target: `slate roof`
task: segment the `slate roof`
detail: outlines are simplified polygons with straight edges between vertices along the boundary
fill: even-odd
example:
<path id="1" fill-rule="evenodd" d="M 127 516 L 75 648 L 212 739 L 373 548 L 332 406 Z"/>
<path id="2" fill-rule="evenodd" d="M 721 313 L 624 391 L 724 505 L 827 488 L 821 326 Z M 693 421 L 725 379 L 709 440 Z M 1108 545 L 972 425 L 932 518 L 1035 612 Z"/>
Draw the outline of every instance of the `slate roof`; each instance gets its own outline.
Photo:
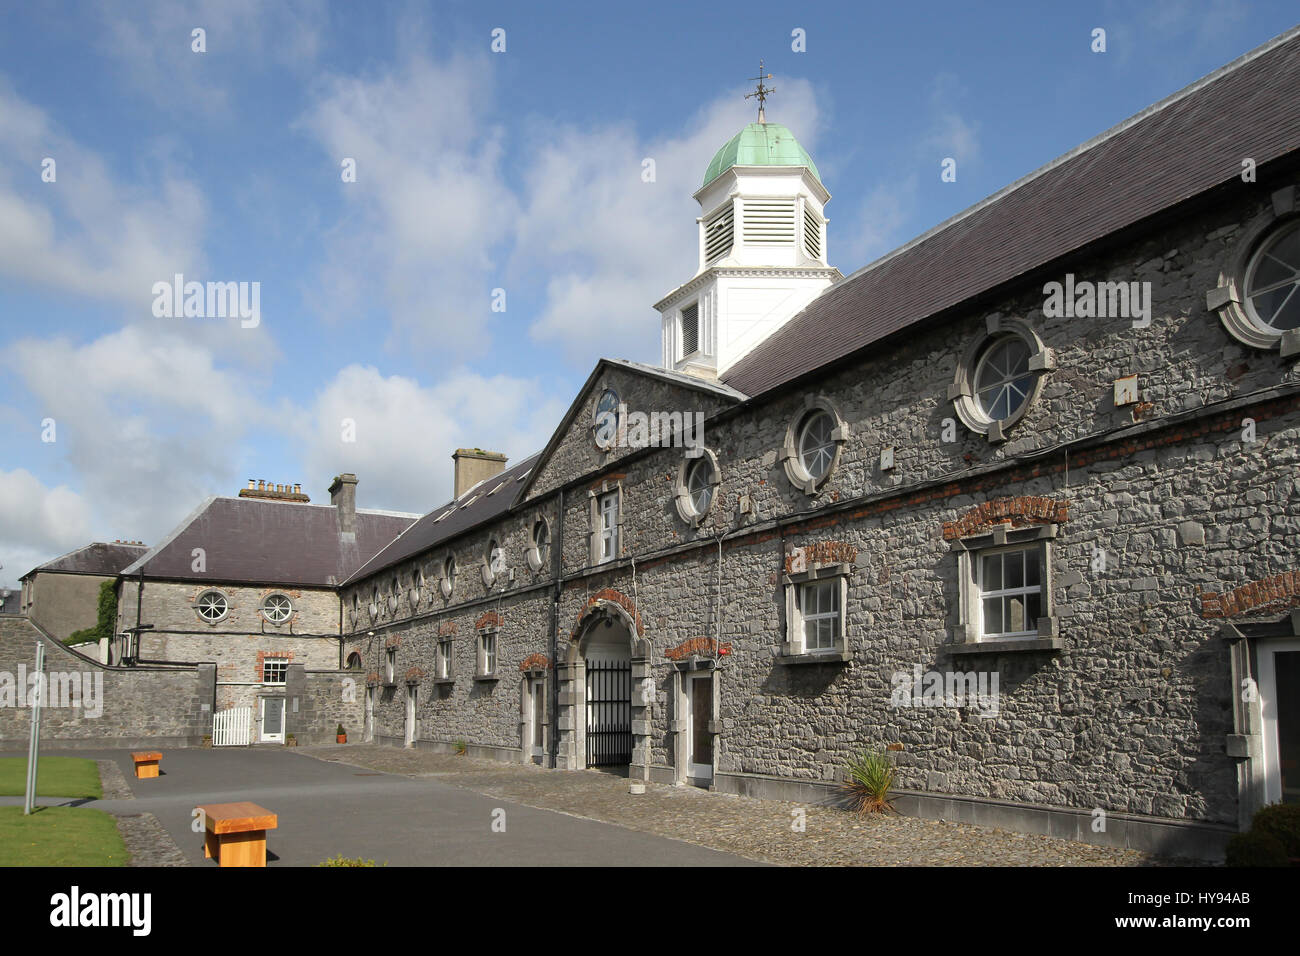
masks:
<path id="1" fill-rule="evenodd" d="M 40 572 L 52 572 L 110 576 L 115 576 L 150 550 L 144 545 L 94 542 L 36 567 L 24 575 L 24 579 Z"/>
<path id="2" fill-rule="evenodd" d="M 338 584 L 402 533 L 419 515 L 357 509 L 355 535 L 340 534 L 335 506 L 260 499 L 213 496 L 206 500 L 162 543 L 121 572 L 128 577 L 142 572 L 150 578 L 256 584 L 330 587 Z M 193 571 L 193 549 L 203 548 L 206 566 L 204 572 Z"/>
<path id="3" fill-rule="evenodd" d="M 521 484 L 541 457 L 540 453 L 528 457 L 494 477 L 484 480 L 465 492 L 461 497 L 434 509 L 411 525 L 398 537 L 342 582 L 346 585 L 395 565 L 477 526 L 497 518 L 509 511 Z"/>
<path id="4" fill-rule="evenodd" d="M 833 286 L 721 376 L 725 383 L 751 396 L 766 392 L 838 359 L 854 353 L 1071 252 L 1224 183 L 1239 181 L 1242 158 L 1249 156 L 1261 165 L 1300 148 L 1300 30 L 1298 26 L 1162 101 L 1009 186 Z"/>

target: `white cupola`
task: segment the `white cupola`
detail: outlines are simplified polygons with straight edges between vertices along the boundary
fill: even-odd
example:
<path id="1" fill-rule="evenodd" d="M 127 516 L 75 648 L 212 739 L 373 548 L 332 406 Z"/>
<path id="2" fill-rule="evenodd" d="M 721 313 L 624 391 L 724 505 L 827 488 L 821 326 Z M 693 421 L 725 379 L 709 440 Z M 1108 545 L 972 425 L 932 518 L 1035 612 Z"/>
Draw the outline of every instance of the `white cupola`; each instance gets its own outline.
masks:
<path id="1" fill-rule="evenodd" d="M 825 205 L 830 199 L 811 158 L 785 126 L 765 122 L 762 110 L 759 122 L 748 125 L 717 151 L 694 198 L 700 203 L 698 268 L 695 276 L 655 304 L 662 321 L 663 367 L 714 379 L 804 308 L 810 301 L 843 276 L 828 263 Z"/>

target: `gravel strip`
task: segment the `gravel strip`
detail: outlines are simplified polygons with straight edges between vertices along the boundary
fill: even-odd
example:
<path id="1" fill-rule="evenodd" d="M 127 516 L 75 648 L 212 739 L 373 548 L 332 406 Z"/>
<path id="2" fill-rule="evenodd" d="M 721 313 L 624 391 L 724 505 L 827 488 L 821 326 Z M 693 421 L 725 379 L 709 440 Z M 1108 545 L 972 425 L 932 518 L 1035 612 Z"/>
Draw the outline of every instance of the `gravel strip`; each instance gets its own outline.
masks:
<path id="1" fill-rule="evenodd" d="M 428 751 L 364 745 L 298 748 L 304 755 L 390 773 L 435 777 L 451 784 L 537 808 L 558 811 L 676 839 L 770 863 L 801 866 L 1149 866 L 1188 865 L 1191 861 L 1161 858 L 1133 850 L 1094 845 L 979 826 L 892 815 L 861 816 L 830 807 L 749 798 L 686 787 L 646 784 L 646 794 L 629 795 L 627 778 L 593 771 L 565 772 Z"/>
<path id="2" fill-rule="evenodd" d="M 103 800 L 113 800 L 136 799 L 117 763 L 113 760 L 96 760 L 103 792 Z"/>
<path id="3" fill-rule="evenodd" d="M 130 867 L 189 867 L 187 859 L 166 830 L 152 813 L 116 815 L 116 822 L 130 856 Z"/>

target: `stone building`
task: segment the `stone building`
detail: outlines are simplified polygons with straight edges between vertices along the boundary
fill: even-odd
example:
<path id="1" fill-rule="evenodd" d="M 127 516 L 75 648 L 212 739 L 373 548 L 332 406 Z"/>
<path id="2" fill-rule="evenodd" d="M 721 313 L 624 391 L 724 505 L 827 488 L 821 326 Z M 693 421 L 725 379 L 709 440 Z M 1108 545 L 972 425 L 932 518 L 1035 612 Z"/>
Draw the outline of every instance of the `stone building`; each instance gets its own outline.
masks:
<path id="1" fill-rule="evenodd" d="M 96 626 L 98 619 L 98 601 L 101 584 L 115 580 L 122 570 L 134 562 L 149 549 L 141 542 L 116 541 L 112 543 L 95 542 L 40 565 L 22 577 L 19 599 L 13 612 L 25 614 L 59 640 L 64 640 L 77 631 Z"/>
<path id="2" fill-rule="evenodd" d="M 282 742 L 295 720 L 285 712 L 305 671 L 339 671 L 343 666 L 340 651 L 341 606 L 336 586 L 410 525 L 417 516 L 356 508 L 356 475 L 344 474 L 333 479 L 330 505 L 312 505 L 299 487 L 252 482 L 235 497 L 210 497 L 158 545 L 122 570 L 118 590 L 118 641 L 111 663 L 215 665 L 215 711 L 244 706 L 253 707 L 254 742 Z"/>
<path id="3" fill-rule="evenodd" d="M 1293 30 L 1110 130 L 844 279 L 830 263 L 829 191 L 787 128 L 753 123 L 720 149 L 701 184 L 698 272 L 660 302 L 664 367 L 600 360 L 543 451 L 512 466 L 477 453 L 474 479 L 351 572 L 341 586 L 344 658 L 367 672 L 366 738 L 569 767 L 616 766 L 636 778 L 811 801 L 829 796 L 852 755 L 871 748 L 895 757 L 905 811 L 1147 848 L 1211 853 L 1264 802 L 1300 799 L 1300 450 L 1300 33 Z"/>

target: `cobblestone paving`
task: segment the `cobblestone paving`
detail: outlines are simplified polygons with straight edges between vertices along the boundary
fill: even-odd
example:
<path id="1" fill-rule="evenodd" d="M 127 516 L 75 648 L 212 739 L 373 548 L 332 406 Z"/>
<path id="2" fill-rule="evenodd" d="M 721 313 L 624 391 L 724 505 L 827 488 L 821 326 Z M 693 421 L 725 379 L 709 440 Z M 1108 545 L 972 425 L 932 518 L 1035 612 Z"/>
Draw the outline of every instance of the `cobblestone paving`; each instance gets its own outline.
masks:
<path id="1" fill-rule="evenodd" d="M 100 777 L 103 799 L 108 800 L 134 799 L 135 797 L 117 763 L 113 760 L 98 760 L 96 762 Z"/>
<path id="2" fill-rule="evenodd" d="M 185 867 L 190 865 L 183 853 L 166 830 L 152 813 L 115 815 L 116 822 L 130 856 L 130 867 Z"/>
<path id="3" fill-rule="evenodd" d="M 889 815 L 859 816 L 839 809 L 713 793 L 695 788 L 646 784 L 646 794 L 630 795 L 626 778 L 597 772 L 562 772 L 441 753 L 365 745 L 299 748 L 302 754 L 389 773 L 436 777 L 443 782 L 533 807 L 562 812 L 685 841 L 761 861 L 785 865 L 924 866 L 1142 866 L 1186 865 L 1189 861 L 1158 858 L 1139 852 L 976 826 Z M 805 832 L 792 830 L 797 808 L 805 811 Z"/>
<path id="4" fill-rule="evenodd" d="M 167 831 L 152 813 L 114 813 L 116 825 L 130 855 L 130 867 L 183 867 L 189 865 L 184 855 Z M 104 800 L 132 800 L 136 798 L 116 760 L 97 760 L 96 764 L 99 772 Z"/>

